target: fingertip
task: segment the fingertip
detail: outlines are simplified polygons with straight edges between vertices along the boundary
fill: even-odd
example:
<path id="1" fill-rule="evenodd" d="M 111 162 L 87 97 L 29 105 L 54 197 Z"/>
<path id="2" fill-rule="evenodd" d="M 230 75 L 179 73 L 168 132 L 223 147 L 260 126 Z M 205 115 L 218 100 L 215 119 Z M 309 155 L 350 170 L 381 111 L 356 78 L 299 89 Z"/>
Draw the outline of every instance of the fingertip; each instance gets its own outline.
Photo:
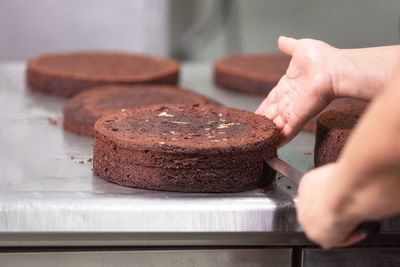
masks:
<path id="1" fill-rule="evenodd" d="M 279 138 L 278 147 L 277 145 L 278 149 L 286 145 L 287 143 L 287 141 L 285 139 L 281 138 Z"/>
<path id="2" fill-rule="evenodd" d="M 278 149 L 281 148 L 286 145 L 291 141 L 291 138 L 288 138 L 288 137 L 281 134 L 279 138 L 278 145 Z"/>
<path id="3" fill-rule="evenodd" d="M 280 137 L 278 143 L 278 148 L 280 148 L 284 146 L 292 140 L 293 138 L 297 133 L 294 129 L 289 126 L 289 124 L 286 124 L 284 128 L 281 130 Z"/>
<path id="4" fill-rule="evenodd" d="M 328 250 L 332 249 L 332 246 L 328 245 L 321 245 L 321 248 L 324 250 Z"/>
<path id="5" fill-rule="evenodd" d="M 297 40 L 293 38 L 284 36 L 280 36 L 278 39 L 278 45 L 280 50 L 284 53 L 290 56 L 292 56 L 294 51 L 295 44 Z"/>
<path id="6" fill-rule="evenodd" d="M 258 107 L 255 112 L 255 114 L 261 115 L 265 115 L 265 111 L 267 106 L 268 98 L 267 96 L 261 103 Z"/>
<path id="7" fill-rule="evenodd" d="M 345 242 L 341 245 L 345 247 L 359 242 L 367 237 L 367 234 L 363 232 L 356 232 L 352 234 L 344 241 Z"/>

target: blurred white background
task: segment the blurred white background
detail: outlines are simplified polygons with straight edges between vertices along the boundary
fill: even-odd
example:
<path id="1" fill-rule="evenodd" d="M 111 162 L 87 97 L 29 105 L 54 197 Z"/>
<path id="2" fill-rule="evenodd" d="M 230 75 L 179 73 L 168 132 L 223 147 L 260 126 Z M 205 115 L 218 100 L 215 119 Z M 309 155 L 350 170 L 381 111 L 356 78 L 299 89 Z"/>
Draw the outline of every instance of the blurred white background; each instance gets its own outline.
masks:
<path id="1" fill-rule="evenodd" d="M 32 1 L 26 0 L 0 0 L 0 60 L 4 61 L 25 60 L 40 53 L 51 51 L 70 50 L 117 50 L 143 52 L 159 55 L 164 55 L 168 53 L 166 45 L 167 41 L 168 27 L 167 9 L 168 1 L 162 0 L 36 0 Z"/>
<path id="2" fill-rule="evenodd" d="M 112 0 L 37 0 L 33 1 L 21 0 L 0 0 L 0 61 L 8 61 L 25 60 L 40 53 L 52 51 L 91 50 L 117 50 L 148 53 L 153 55 L 172 56 L 184 60 L 210 61 L 229 53 L 268 51 L 277 50 L 276 40 L 279 35 L 316 38 L 342 48 L 397 44 L 399 40 L 399 24 L 400 0 L 339 0 L 331 1 L 309 0 Z"/>

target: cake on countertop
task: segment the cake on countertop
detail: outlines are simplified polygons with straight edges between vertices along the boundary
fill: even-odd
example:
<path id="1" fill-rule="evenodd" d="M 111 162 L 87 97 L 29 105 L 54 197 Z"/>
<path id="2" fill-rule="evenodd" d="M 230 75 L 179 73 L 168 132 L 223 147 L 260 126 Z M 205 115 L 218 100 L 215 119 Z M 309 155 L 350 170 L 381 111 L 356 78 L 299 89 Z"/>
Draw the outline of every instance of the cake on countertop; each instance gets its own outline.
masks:
<path id="1" fill-rule="evenodd" d="M 338 158 L 352 130 L 365 109 L 365 105 L 350 105 L 352 106 L 343 107 L 326 111 L 320 114 L 317 120 L 317 125 L 315 146 L 314 161 L 315 167 L 317 167 L 328 163 L 335 162 Z"/>
<path id="2" fill-rule="evenodd" d="M 85 136 L 94 136 L 94 123 L 103 115 L 112 112 L 118 111 L 122 109 L 131 109 L 156 104 L 203 104 L 218 105 L 218 103 L 197 93 L 176 87 L 157 85 L 105 85 L 85 91 L 71 98 L 65 105 L 63 111 L 64 118 L 63 123 L 64 129 Z"/>
<path id="3" fill-rule="evenodd" d="M 217 85 L 223 88 L 248 93 L 262 95 L 266 96 L 273 87 L 277 84 L 281 77 L 285 74 L 290 62 L 291 57 L 280 53 L 267 53 L 263 54 L 241 54 L 229 56 L 216 61 L 214 68 L 214 80 Z"/>
<path id="4" fill-rule="evenodd" d="M 277 155 L 277 140 L 279 131 L 273 122 L 262 116 L 245 111 L 226 107 L 194 104 L 196 105 L 157 105 L 140 108 L 133 110 L 125 110 L 103 116 L 95 123 L 95 139 L 93 157 L 94 172 L 107 180 L 121 185 L 145 189 L 188 192 L 236 192 L 250 190 L 265 186 L 273 179 L 275 172 L 264 161 Z"/>
<path id="5" fill-rule="evenodd" d="M 180 65 L 177 61 L 170 59 L 154 57 L 137 54 L 122 53 L 100 52 L 76 52 L 74 53 L 65 53 L 45 54 L 29 60 L 27 66 L 27 83 L 32 90 L 65 97 L 69 97 L 95 86 L 109 84 L 166 84 L 173 85 L 177 84 Z"/>

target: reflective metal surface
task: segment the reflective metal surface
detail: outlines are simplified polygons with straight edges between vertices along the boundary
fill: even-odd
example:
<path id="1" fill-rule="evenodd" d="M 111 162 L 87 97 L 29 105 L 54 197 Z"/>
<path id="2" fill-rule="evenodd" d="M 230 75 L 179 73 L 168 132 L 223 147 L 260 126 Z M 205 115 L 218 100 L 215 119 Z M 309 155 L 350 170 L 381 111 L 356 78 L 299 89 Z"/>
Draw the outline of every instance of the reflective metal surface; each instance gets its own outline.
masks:
<path id="1" fill-rule="evenodd" d="M 302 253 L 302 267 L 335 267 L 339 266 L 344 267 L 365 267 L 388 266 L 400 266 L 400 256 L 399 258 L 400 248 L 378 248 L 352 248 L 328 250 L 314 249 L 304 249 Z"/>
<path id="2" fill-rule="evenodd" d="M 148 191 L 123 187 L 105 181 L 92 173 L 92 139 L 75 135 L 62 130 L 62 107 L 66 100 L 29 91 L 25 85 L 23 63 L 0 64 L 0 233 L 1 243 L 5 244 L 12 233 L 50 234 L 75 233 L 153 233 L 157 232 L 178 233 L 204 233 L 221 232 L 225 233 L 268 232 L 292 233 L 298 231 L 292 197 L 297 189 L 285 177 L 277 178 L 275 183 L 262 190 L 231 194 L 195 194 Z M 245 95 L 216 89 L 212 83 L 211 66 L 206 64 L 189 64 L 183 66 L 181 85 L 211 97 L 226 105 L 254 111 L 263 98 Z M 291 143 L 279 151 L 279 156 L 293 166 L 303 172 L 312 168 L 312 155 L 308 155 L 313 149 L 314 136 L 303 132 Z"/>
<path id="3" fill-rule="evenodd" d="M 62 267 L 70 267 L 81 266 L 90 267 L 94 266 L 113 267 L 126 267 L 124 266 L 139 267 L 145 266 L 152 267 L 160 266 L 171 267 L 202 266 L 207 267 L 211 266 L 226 267 L 277 267 L 291 266 L 291 249 L 274 249 L 206 249 L 202 250 L 196 249 L 162 250 L 151 249 L 149 250 L 139 250 L 141 249 L 130 250 L 81 251 L 68 250 L 64 251 L 51 251 L 41 250 L 33 252 L 24 252 L 26 251 L 0 253 L 0 261 L 2 267 L 9 267 L 13 266 L 26 267 L 51 267 L 55 266 Z"/>
<path id="4" fill-rule="evenodd" d="M 294 168 L 284 161 L 277 157 L 275 157 L 266 161 L 269 166 L 286 177 L 291 181 L 297 185 L 299 184 L 301 179 L 304 174 L 300 172 L 296 169 Z"/>

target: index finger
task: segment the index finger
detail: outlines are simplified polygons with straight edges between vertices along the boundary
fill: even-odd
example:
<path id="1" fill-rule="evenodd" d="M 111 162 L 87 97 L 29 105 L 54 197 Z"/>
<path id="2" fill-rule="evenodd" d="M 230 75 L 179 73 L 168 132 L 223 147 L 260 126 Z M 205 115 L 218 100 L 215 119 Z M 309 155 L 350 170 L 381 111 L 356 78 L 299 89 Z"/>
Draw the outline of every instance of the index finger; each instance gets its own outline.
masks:
<path id="1" fill-rule="evenodd" d="M 276 102 L 275 90 L 276 86 L 275 88 L 271 90 L 269 94 L 267 96 L 259 106 L 255 112 L 257 114 L 261 115 L 265 115 L 267 107 L 273 103 Z"/>

